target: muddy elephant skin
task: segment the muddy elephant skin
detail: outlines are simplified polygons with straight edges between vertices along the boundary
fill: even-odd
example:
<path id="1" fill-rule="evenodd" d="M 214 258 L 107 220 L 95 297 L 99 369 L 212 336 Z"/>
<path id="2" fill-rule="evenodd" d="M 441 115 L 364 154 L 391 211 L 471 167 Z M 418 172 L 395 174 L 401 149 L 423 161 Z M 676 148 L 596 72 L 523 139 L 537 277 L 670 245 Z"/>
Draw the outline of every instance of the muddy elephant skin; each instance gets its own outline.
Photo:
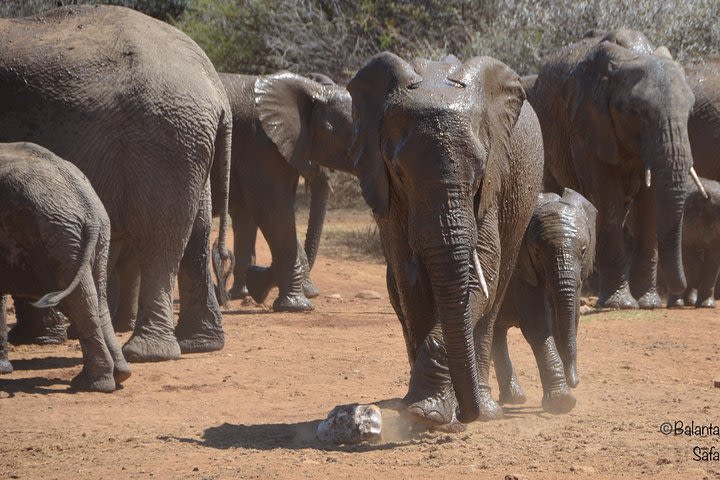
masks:
<path id="1" fill-rule="evenodd" d="M 105 296 L 110 230 L 110 220 L 101 202 L 86 177 L 73 165 L 40 146 L 28 143 L 0 143 L 0 374 L 13 371 L 7 356 L 6 312 L 4 294 L 11 293 L 18 297 L 35 301 L 32 307 L 45 308 L 58 305 L 72 320 L 79 337 L 83 355 L 83 370 L 71 381 L 71 387 L 80 390 L 111 392 L 130 375 L 130 369 L 122 354 L 111 325 Z"/>
<path id="2" fill-rule="evenodd" d="M 347 85 L 353 100 L 354 135 L 351 150 L 365 199 L 374 212 L 387 262 L 387 283 L 391 303 L 401 323 L 411 367 L 410 387 L 405 399 L 405 412 L 413 421 L 442 428 L 479 419 L 488 420 L 502 416 L 502 410 L 491 398 L 488 377 L 494 324 L 514 265 L 522 238 L 540 190 L 542 166 L 542 142 L 539 123 L 523 92 L 518 75 L 505 65 L 490 57 L 478 57 L 462 63 L 452 56 L 440 62 L 419 60 L 409 63 L 392 54 L 383 52 L 369 61 Z"/>
<path id="3" fill-rule="evenodd" d="M 0 19 L 0 141 L 29 141 L 42 145 L 78 167 L 87 176 L 108 212 L 112 227 L 111 268 L 115 257 L 124 249 L 132 253 L 141 273 L 140 303 L 134 334 L 122 348 L 129 361 L 159 361 L 177 358 L 183 352 L 218 350 L 224 345 L 220 310 L 211 278 L 209 234 L 212 225 L 209 176 L 212 163 L 224 164 L 224 188 L 217 192 L 224 206 L 227 202 L 230 167 L 231 112 L 223 86 L 209 59 L 191 39 L 175 28 L 130 9 L 107 6 L 68 6 L 23 19 Z M 225 265 L 231 256 L 225 247 L 226 215 L 222 215 L 218 256 Z M 172 294 L 176 274 L 180 292 L 180 318 L 176 329 L 173 320 Z"/>
<path id="4" fill-rule="evenodd" d="M 596 234 L 595 228 L 597 211 L 587 199 L 571 189 L 565 189 L 561 197 L 553 193 L 541 194 L 525 235 L 518 257 L 517 267 L 496 324 L 493 345 L 494 366 L 500 389 L 500 403 L 507 404 L 525 403 L 525 397 L 513 369 L 508 352 L 507 331 L 510 326 L 519 326 L 532 349 L 538 366 L 544 393 L 542 403 L 544 410 L 554 413 L 566 413 L 575 406 L 576 400 L 569 389 L 578 385 L 577 362 L 577 330 L 579 319 L 580 293 L 583 281 L 587 279 L 593 268 Z"/>
<path id="5" fill-rule="evenodd" d="M 680 294 L 687 288 L 681 257 L 681 238 L 683 207 L 687 193 L 686 184 L 693 163 L 688 133 L 688 116 L 695 100 L 681 66 L 671 58 L 665 47 L 654 48 L 640 32 L 623 29 L 611 32 L 590 31 L 583 39 L 560 50 L 548 58 L 528 94 L 541 122 L 545 148 L 545 190 L 561 194 L 563 187 L 572 188 L 586 197 L 598 208 L 597 241 L 597 258 L 600 281 L 599 304 L 609 308 L 654 308 L 662 306 L 656 287 L 657 266 L 662 267 L 666 283 L 671 293 Z M 631 207 L 640 212 L 636 217 L 637 240 L 631 259 L 624 242 L 623 225 Z"/>

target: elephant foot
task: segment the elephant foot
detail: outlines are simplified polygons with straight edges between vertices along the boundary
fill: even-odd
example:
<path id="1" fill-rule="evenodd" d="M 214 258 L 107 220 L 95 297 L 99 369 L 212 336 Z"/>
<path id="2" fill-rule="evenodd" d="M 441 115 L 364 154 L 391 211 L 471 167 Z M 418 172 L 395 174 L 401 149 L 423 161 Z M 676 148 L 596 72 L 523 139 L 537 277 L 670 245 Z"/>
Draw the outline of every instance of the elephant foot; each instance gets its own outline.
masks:
<path id="1" fill-rule="evenodd" d="M 308 298 L 314 298 L 318 297 L 320 293 L 319 290 L 310 279 L 306 277 L 303 281 L 302 287 L 304 295 Z"/>
<path id="2" fill-rule="evenodd" d="M 693 288 L 691 289 L 690 290 L 686 292 L 684 300 L 685 300 L 685 305 L 696 305 L 696 304 L 698 300 L 698 290 L 694 288 Z"/>
<path id="3" fill-rule="evenodd" d="M 230 298 L 234 300 L 241 299 L 245 299 L 249 294 L 247 287 L 244 283 L 240 284 L 235 283 L 229 292 Z"/>
<path id="4" fill-rule="evenodd" d="M 7 359 L 4 359 L 0 360 L 0 374 L 9 374 L 13 372 L 13 367 L 9 360 Z"/>
<path id="5" fill-rule="evenodd" d="M 703 298 L 705 299 L 699 297 L 694 305 L 698 308 L 715 308 L 716 304 L 714 296 L 709 296 L 711 297 Z"/>
<path id="6" fill-rule="evenodd" d="M 107 393 L 111 393 L 115 391 L 117 387 L 114 377 L 112 373 L 107 373 L 99 374 L 90 372 L 90 370 L 83 367 L 81 372 L 71 380 L 70 387 L 72 390 L 79 391 L 85 391 Z"/>
<path id="7" fill-rule="evenodd" d="M 576 404 L 576 400 L 569 388 L 564 387 L 559 390 L 548 392 L 545 393 L 542 400 L 542 407 L 545 412 L 556 414 L 561 414 L 570 412 Z"/>
<path id="8" fill-rule="evenodd" d="M 294 295 L 280 296 L 273 302 L 273 312 L 302 312 L 314 310 L 314 306 L 304 295 L 300 294 L 301 295 Z"/>
<path id="9" fill-rule="evenodd" d="M 182 335 L 181 333 L 176 331 L 176 334 L 181 351 L 183 354 L 190 353 L 199 353 L 222 350 L 224 347 L 224 334 L 222 331 L 216 334 L 202 333 L 202 332 L 187 336 Z"/>
<path id="10" fill-rule="evenodd" d="M 417 354 L 412 370 L 408 392 L 403 400 L 404 409 L 401 413 L 412 422 L 432 428 L 442 428 L 446 425 L 450 426 L 458 422 L 456 415 L 457 402 L 450 378 L 444 345 L 434 337 L 429 335 L 424 341 Z"/>
<path id="11" fill-rule="evenodd" d="M 50 328 L 24 328 L 18 324 L 8 332 L 8 341 L 14 345 L 56 345 L 63 344 L 68 338 L 65 323 L 51 326 Z"/>
<path id="12" fill-rule="evenodd" d="M 157 362 L 178 359 L 181 354 L 180 346 L 175 336 L 160 336 L 148 334 L 134 334 L 125 344 L 122 348 L 123 355 L 128 362 L 136 363 L 147 362 Z"/>
<path id="13" fill-rule="evenodd" d="M 603 298 L 602 296 L 598 303 L 601 308 L 618 309 L 635 309 L 639 308 L 638 302 L 634 299 L 630 292 L 628 287 L 624 287 Z"/>
<path id="14" fill-rule="evenodd" d="M 526 396 L 513 374 L 513 377 L 510 382 L 506 387 L 500 389 L 499 400 L 500 405 L 524 404 L 527 400 Z"/>
<path id="15" fill-rule="evenodd" d="M 684 307 L 685 303 L 681 295 L 669 295 L 667 304 L 667 308 L 677 308 Z"/>
<path id="16" fill-rule="evenodd" d="M 642 295 L 637 301 L 638 305 L 640 309 L 652 309 L 661 308 L 662 304 L 660 297 L 656 290 L 652 290 Z"/>
<path id="17" fill-rule="evenodd" d="M 274 285 L 273 275 L 271 269 L 267 267 L 262 267 L 255 265 L 249 265 L 246 275 L 246 279 L 247 289 L 250 295 L 256 303 L 261 304 L 265 301 L 270 291 Z"/>

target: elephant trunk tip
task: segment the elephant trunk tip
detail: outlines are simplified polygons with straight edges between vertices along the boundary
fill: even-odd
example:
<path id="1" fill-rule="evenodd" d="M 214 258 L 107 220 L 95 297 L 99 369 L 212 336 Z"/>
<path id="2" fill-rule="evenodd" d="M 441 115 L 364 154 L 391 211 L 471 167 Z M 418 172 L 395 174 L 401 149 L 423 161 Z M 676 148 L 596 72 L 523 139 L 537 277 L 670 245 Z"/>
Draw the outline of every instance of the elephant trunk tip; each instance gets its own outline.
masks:
<path id="1" fill-rule="evenodd" d="M 576 388 L 579 383 L 579 378 L 578 378 L 576 366 L 573 361 L 571 364 L 565 367 L 565 372 L 566 382 L 568 386 L 572 388 Z"/>

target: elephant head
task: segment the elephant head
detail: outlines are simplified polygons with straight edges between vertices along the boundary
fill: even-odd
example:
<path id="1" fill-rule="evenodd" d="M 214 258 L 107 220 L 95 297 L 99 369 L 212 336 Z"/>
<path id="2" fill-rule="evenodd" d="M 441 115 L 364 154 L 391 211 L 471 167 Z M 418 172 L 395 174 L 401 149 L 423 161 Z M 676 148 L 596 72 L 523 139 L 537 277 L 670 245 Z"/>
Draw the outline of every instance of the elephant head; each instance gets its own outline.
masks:
<path id="1" fill-rule="evenodd" d="M 553 313 L 553 332 L 565 372 L 566 382 L 571 387 L 578 385 L 577 366 L 577 347 L 576 338 L 579 319 L 579 300 L 582 283 L 592 272 L 595 253 L 597 210 L 586 198 L 573 190 L 565 188 L 562 197 L 552 193 L 540 194 L 538 204 L 529 225 L 524 240 L 525 244 L 518 258 L 518 268 L 523 279 L 534 286 L 538 286 L 543 276 L 550 309 Z"/>
<path id="2" fill-rule="evenodd" d="M 480 398 L 471 313 L 470 290 L 486 284 L 477 254 L 478 232 L 492 203 L 497 201 L 502 171 L 507 168 L 510 136 L 525 99 L 518 76 L 504 64 L 488 57 L 474 58 L 463 64 L 456 59 L 442 62 L 415 61 L 411 64 L 390 53 L 381 53 L 373 58 L 357 73 L 347 87 L 352 97 L 354 129 L 350 151 L 365 199 L 371 208 L 383 234 L 383 225 L 392 224 L 412 251 L 417 270 L 427 275 L 438 320 L 442 328 L 452 383 L 459 404 L 458 419 L 465 423 L 478 418 Z M 482 242 L 499 242 L 499 239 L 484 238 Z M 471 264 L 476 275 L 471 281 Z"/>
<path id="3" fill-rule="evenodd" d="M 346 154 L 352 133 L 351 99 L 347 91 L 341 87 L 326 81 L 320 83 L 289 72 L 280 72 L 275 74 L 259 77 L 255 83 L 255 102 L 262 128 L 286 160 L 306 178 L 311 179 L 317 171 L 316 165 L 349 172 L 353 169 Z"/>
<path id="4" fill-rule="evenodd" d="M 311 206 L 305 243 L 308 265 L 308 270 L 312 268 L 319 246 L 328 198 L 331 191 L 327 168 L 345 171 L 351 171 L 347 153 L 352 131 L 351 100 L 347 90 L 337 85 L 328 77 L 319 73 L 310 73 L 307 78 L 287 72 L 281 72 L 276 74 L 257 78 L 255 85 L 255 101 L 262 128 L 288 162 L 306 179 L 311 191 Z"/>
<path id="5" fill-rule="evenodd" d="M 685 182 L 693 165 L 687 127 L 689 114 L 694 102 L 694 96 L 687 82 L 682 67 L 667 55 L 667 49 L 662 48 L 656 53 L 650 52 L 646 38 L 630 35 L 626 30 L 605 35 L 573 69 L 565 85 L 566 110 L 575 131 L 572 147 L 580 184 L 587 190 L 590 174 L 588 165 L 595 159 L 609 168 L 625 169 L 624 178 L 628 179 L 626 194 L 633 196 L 642 188 L 654 188 L 654 212 L 646 213 L 654 220 L 659 252 L 659 261 L 671 292 L 683 292 L 686 283 L 681 258 L 681 239 L 683 208 L 686 195 Z"/>

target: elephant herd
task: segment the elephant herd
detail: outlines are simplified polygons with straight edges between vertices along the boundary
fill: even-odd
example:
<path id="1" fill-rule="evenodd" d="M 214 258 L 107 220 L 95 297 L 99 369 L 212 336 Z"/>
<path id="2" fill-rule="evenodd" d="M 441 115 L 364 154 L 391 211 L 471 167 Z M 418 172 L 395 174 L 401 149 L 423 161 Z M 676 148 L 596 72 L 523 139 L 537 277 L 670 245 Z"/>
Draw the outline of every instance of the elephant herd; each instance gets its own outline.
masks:
<path id="1" fill-rule="evenodd" d="M 526 401 L 512 367 L 506 337 L 508 327 L 519 326 L 535 354 L 543 389 L 543 409 L 562 414 L 577 403 L 570 390 L 578 384 L 576 339 L 582 285 L 596 269 L 599 280 L 599 305 L 610 308 L 660 308 L 658 269 L 671 306 L 712 306 L 720 264 L 720 161 L 720 60 L 712 58 L 683 67 L 639 32 L 623 29 L 611 32 L 593 31 L 548 57 L 537 75 L 520 78 L 510 67 L 490 57 L 405 60 L 389 52 L 376 55 L 343 87 L 319 73 L 304 77 L 286 72 L 262 76 L 218 74 L 202 50 L 179 30 L 127 8 L 103 6 L 67 6 L 28 19 L 0 20 L 0 299 L 0 373 L 9 373 L 4 294 L 13 294 L 18 323 L 9 336 L 14 343 L 64 338 L 64 318 L 47 307 L 57 306 L 68 317 L 82 348 L 84 367 L 71 384 L 75 389 L 109 392 L 131 375 L 127 362 L 174 360 L 182 354 L 223 349 L 220 304 L 249 295 L 261 303 L 274 286 L 279 290 L 273 311 L 309 311 L 318 292 L 309 275 L 317 254 L 330 188 L 328 170 L 343 170 L 356 176 L 377 224 L 386 261 L 389 299 L 403 330 L 411 371 L 403 412 L 415 422 L 449 431 L 461 423 L 502 417 L 502 410 L 491 394 L 488 369 L 494 364 L 502 404 Z M 311 208 L 305 242 L 297 241 L 294 195 L 302 175 L 311 190 Z M 273 258 L 270 267 L 253 265 L 257 228 L 267 240 Z M 172 299 L 175 278 L 179 285 L 180 312 L 175 326 Z M 209 245 L 213 215 L 221 218 L 217 245 Z M 134 332 L 121 350 L 112 328 Z M 234 255 L 225 245 L 230 214 L 234 236 Z"/>

